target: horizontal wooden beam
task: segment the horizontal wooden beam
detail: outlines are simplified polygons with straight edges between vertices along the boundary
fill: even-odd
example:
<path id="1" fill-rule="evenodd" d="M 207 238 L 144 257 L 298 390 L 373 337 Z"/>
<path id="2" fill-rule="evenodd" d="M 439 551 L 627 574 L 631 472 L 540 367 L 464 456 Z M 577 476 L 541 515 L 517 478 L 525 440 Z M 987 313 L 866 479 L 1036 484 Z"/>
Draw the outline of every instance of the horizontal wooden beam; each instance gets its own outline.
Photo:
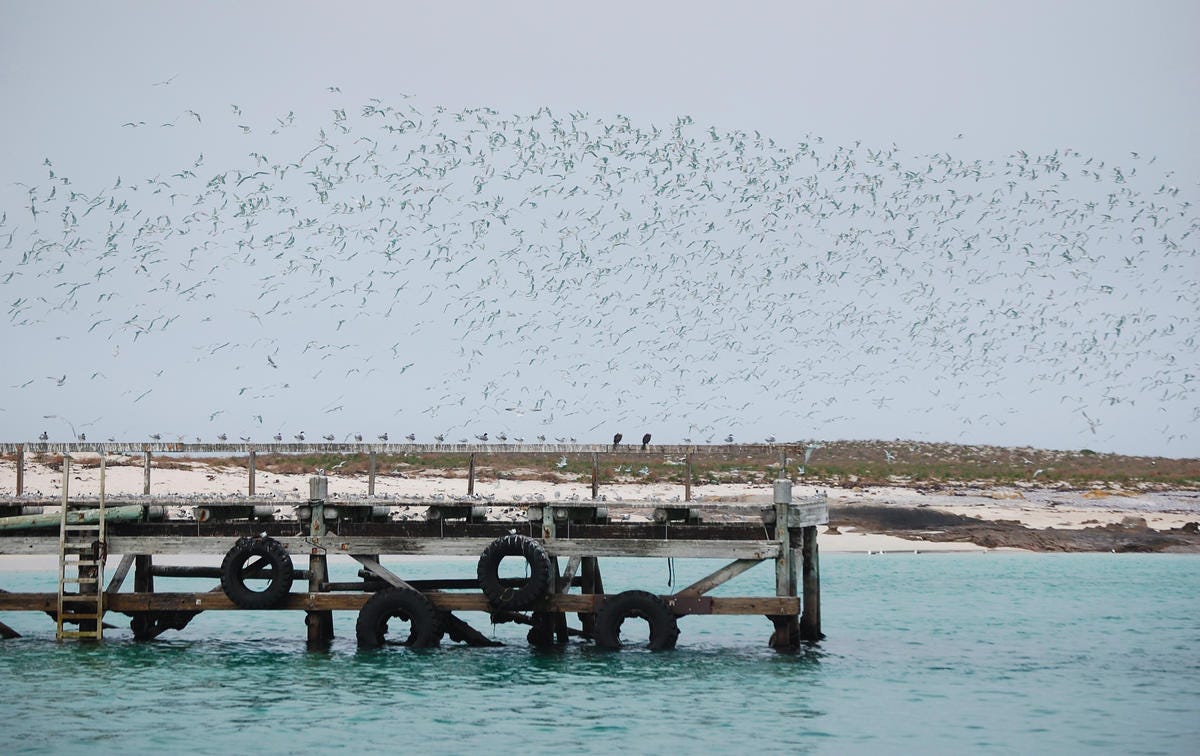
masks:
<path id="1" fill-rule="evenodd" d="M 546 542 L 547 551 L 553 556 L 718 558 L 759 560 L 778 556 L 780 544 L 776 541 L 724 540 L 613 539 L 559 539 Z M 277 538 L 292 555 L 311 554 L 362 554 L 452 556 L 479 556 L 493 538 L 420 538 L 377 536 L 342 536 L 330 535 L 323 537 L 281 537 Z M 236 539 L 228 537 L 193 536 L 147 536 L 141 537 L 115 536 L 107 540 L 109 554 L 194 555 L 222 555 L 228 552 Z M 0 537 L 0 555 L 58 555 L 59 537 Z"/>
<path id="2" fill-rule="evenodd" d="M 105 605 L 108 611 L 123 613 L 174 611 L 222 611 L 240 609 L 222 592 L 200 593 L 129 593 L 105 594 Z M 706 597 L 704 602 L 679 602 L 673 607 L 677 614 L 750 615 L 781 615 L 798 614 L 800 606 L 798 597 Z M 327 611 L 331 610 L 358 611 L 372 594 L 360 593 L 292 593 L 275 610 Z M 424 593 L 437 608 L 452 611 L 490 612 L 487 597 L 480 593 L 428 592 Z M 57 611 L 57 593 L 0 593 L 0 611 Z M 556 611 L 576 613 L 590 613 L 596 610 L 600 596 L 581 594 L 560 594 L 539 602 L 530 608 L 536 611 Z M 679 600 L 669 595 L 661 598 L 669 603 Z"/>

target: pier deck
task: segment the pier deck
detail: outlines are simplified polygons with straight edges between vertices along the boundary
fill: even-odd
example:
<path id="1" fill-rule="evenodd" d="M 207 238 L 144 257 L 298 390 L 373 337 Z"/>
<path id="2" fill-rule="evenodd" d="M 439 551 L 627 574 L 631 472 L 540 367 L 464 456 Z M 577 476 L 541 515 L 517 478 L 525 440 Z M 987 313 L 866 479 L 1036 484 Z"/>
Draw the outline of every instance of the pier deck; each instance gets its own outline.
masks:
<path id="1" fill-rule="evenodd" d="M 440 618 L 435 636 L 488 644 L 452 612 L 486 612 L 495 620 L 531 624 L 529 642 L 544 646 L 576 636 L 602 643 L 630 616 L 648 620 L 654 647 L 655 623 L 673 626 L 675 618 L 696 614 L 751 614 L 769 617 L 774 626 L 770 644 L 783 651 L 821 637 L 816 530 L 829 519 L 824 495 L 793 501 L 789 480 L 776 480 L 772 504 L 737 522 L 705 522 L 690 494 L 690 475 L 683 500 L 605 501 L 593 476 L 593 499 L 499 502 L 474 496 L 474 457 L 466 497 L 330 496 L 325 475 L 311 477 L 309 497 L 104 495 L 104 461 L 109 454 L 137 449 L 146 455 L 148 491 L 150 453 L 237 452 L 251 455 L 248 470 L 253 491 L 253 449 L 238 445 L 146 444 L 0 444 L 18 454 L 20 475 L 24 450 L 63 455 L 62 497 L 0 496 L 0 555 L 59 555 L 61 565 L 65 533 L 72 530 L 64 510 L 78 519 L 90 511 L 121 512 L 123 520 L 106 513 L 103 541 L 96 540 L 73 579 L 60 568 L 60 593 L 0 593 L 0 611 L 42 611 L 102 634 L 105 613 L 130 615 L 135 637 L 148 640 L 168 629 L 181 629 L 197 612 L 219 610 L 296 610 L 306 612 L 309 644 L 319 645 L 332 639 L 332 611 L 359 611 L 359 643 L 370 645 L 371 621 L 386 629 L 386 619 L 412 619 L 416 638 L 419 611 L 407 607 L 414 594 Z M 598 560 L 611 557 L 714 558 L 732 561 L 696 583 L 669 594 L 654 596 L 641 591 L 605 594 Z M 379 563 L 379 555 L 479 556 L 479 578 L 408 582 Z M 589 454 L 593 461 L 612 447 L 544 445 L 474 450 L 457 445 L 390 444 L 389 451 L 406 454 Z M 712 597 L 707 593 L 763 561 L 775 563 L 775 596 Z M 94 452 L 101 458 L 100 495 L 70 497 L 71 454 Z M 500 558 L 527 558 L 532 577 L 489 592 L 485 566 L 490 551 L 497 584 Z M 224 591 L 155 592 L 154 576 L 221 578 Z M 360 582 L 338 583 L 328 580 L 328 556 L 346 554 L 361 563 Z M 226 554 L 222 568 L 154 565 L 154 556 Z M 101 616 L 72 615 L 63 602 L 89 593 L 84 584 L 94 584 Z M 280 445 L 272 453 L 331 451 L 361 453 L 366 445 Z M 541 563 L 546 563 L 545 581 L 517 607 L 504 598 L 538 578 Z M 109 554 L 123 556 L 111 579 L 103 585 L 103 570 Z M 230 584 L 259 584 L 268 581 L 264 593 L 239 594 Z M 612 521 L 609 508 L 641 514 L 637 521 Z M 566 627 L 567 612 L 580 615 L 582 630 Z M 293 568 L 291 560 L 307 558 L 307 569 Z M 291 590 L 293 580 L 307 581 L 307 590 Z M 133 592 L 121 591 L 132 570 Z M 78 592 L 64 588 L 62 582 L 79 582 Z M 673 633 L 660 647 L 672 647 L 677 629 Z M 695 446 L 672 453 L 703 453 Z"/>

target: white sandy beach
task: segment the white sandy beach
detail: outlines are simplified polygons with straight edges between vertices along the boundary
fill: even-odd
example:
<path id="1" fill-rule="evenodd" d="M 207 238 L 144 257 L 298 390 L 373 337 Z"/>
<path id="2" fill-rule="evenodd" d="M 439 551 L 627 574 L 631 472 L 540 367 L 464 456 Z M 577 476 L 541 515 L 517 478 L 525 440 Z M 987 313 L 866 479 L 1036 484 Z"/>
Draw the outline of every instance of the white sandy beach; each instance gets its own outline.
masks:
<path id="1" fill-rule="evenodd" d="M 798 483 L 793 489 L 795 499 L 823 492 L 828 495 L 831 512 L 849 505 L 925 507 L 986 520 L 1014 520 L 1030 528 L 1081 528 L 1120 523 L 1128 517 L 1141 517 L 1152 530 L 1167 530 L 1198 519 L 1200 494 L 1189 491 L 1141 493 L 1107 490 L 1067 491 L 1050 488 L 995 488 L 966 486 L 934 492 L 902 487 L 858 489 L 817 487 Z M 249 480 L 245 469 L 224 469 L 198 464 L 192 469 L 151 468 L 151 494 L 182 497 L 176 515 L 186 516 L 202 497 L 246 494 Z M 989 551 L 972 543 L 919 541 L 846 528 L 830 533 L 823 527 L 819 547 L 826 553 L 888 553 Z M 771 485 L 724 484 L 693 486 L 694 503 L 709 521 L 757 516 L 759 508 L 771 503 Z M 486 501 L 523 502 L 590 497 L 588 482 L 561 483 L 479 479 L 475 493 Z M 680 485 L 624 483 L 600 487 L 613 519 L 633 522 L 649 520 L 651 510 L 622 505 L 628 501 L 679 503 L 684 493 Z M 376 476 L 376 495 L 401 498 L 458 497 L 466 494 L 465 478 L 413 477 L 383 472 Z M 281 513 L 308 495 L 308 474 L 280 474 L 258 471 L 255 494 L 279 499 Z M 60 497 L 62 492 L 62 473 L 45 465 L 26 461 L 23 492 L 29 497 Z M 107 495 L 141 494 L 144 486 L 143 469 L 139 464 L 117 465 L 110 461 L 104 478 Z M 340 475 L 334 472 L 328 474 L 331 498 L 365 496 L 368 488 L 367 475 Z M 73 466 L 68 491 L 73 497 L 99 494 L 99 467 Z M 14 495 L 16 475 L 13 461 L 0 462 L 0 495 Z M 0 570 L 39 566 L 43 557 L 9 557 L 0 558 Z M 489 518 L 519 520 L 525 516 L 521 507 L 490 507 Z M 413 518 L 422 512 L 414 506 Z"/>

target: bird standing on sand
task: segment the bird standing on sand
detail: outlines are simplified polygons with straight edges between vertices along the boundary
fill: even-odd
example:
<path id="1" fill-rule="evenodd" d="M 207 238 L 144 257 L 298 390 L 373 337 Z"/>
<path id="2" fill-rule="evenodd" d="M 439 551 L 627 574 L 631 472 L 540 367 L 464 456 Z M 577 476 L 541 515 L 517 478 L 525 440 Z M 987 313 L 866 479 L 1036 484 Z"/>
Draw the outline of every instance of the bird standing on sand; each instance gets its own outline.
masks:
<path id="1" fill-rule="evenodd" d="M 48 434 L 46 431 L 42 431 L 38 438 L 39 438 L 40 441 L 44 442 L 48 441 Z"/>
<path id="2" fill-rule="evenodd" d="M 388 440 L 388 433 L 384 432 L 377 437 L 380 441 L 387 442 Z"/>
<path id="3" fill-rule="evenodd" d="M 730 444 L 734 443 L 734 438 L 733 434 L 729 434 L 724 438 L 725 443 Z"/>
<path id="4" fill-rule="evenodd" d="M 416 438 L 415 434 L 414 433 L 410 433 L 405 436 L 406 440 L 407 440 L 411 443 L 415 442 Z"/>
<path id="5" fill-rule="evenodd" d="M 621 441 L 624 436 L 620 433 L 616 433 L 613 438 L 613 449 L 615 450 Z"/>
<path id="6" fill-rule="evenodd" d="M 304 442 L 305 440 L 304 432 L 302 431 L 297 434 L 294 437 L 297 442 Z"/>
<path id="7" fill-rule="evenodd" d="M 645 433 L 642 438 L 642 442 L 641 447 L 643 451 L 647 449 L 647 447 L 651 439 L 651 433 Z"/>
<path id="8" fill-rule="evenodd" d="M 273 437 L 274 441 L 278 442 L 282 442 L 283 438 L 281 434 L 277 432 Z"/>

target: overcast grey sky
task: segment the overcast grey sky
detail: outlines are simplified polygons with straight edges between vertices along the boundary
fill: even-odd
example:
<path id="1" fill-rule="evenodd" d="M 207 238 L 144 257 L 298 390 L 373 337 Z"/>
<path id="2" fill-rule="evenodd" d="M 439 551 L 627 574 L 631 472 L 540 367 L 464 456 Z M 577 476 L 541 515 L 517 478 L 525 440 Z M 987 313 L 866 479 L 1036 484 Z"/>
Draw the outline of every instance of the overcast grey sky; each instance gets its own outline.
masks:
<path id="1" fill-rule="evenodd" d="M 0 390 L 0 427 L 13 439 L 87 431 L 90 437 L 193 436 L 350 433 L 461 437 L 484 431 L 597 439 L 652 430 L 657 440 L 876 437 L 1035 445 L 1188 456 L 1198 453 L 1194 301 L 1195 209 L 1200 160 L 1193 138 L 1200 115 L 1200 5 L 1193 2 L 817 3 L 392 4 L 256 3 L 7 3 L 0 4 L 0 86 L 7 116 L 0 120 L 0 247 L 12 238 L 0 268 L 5 304 L 33 300 L 6 319 L 4 342 L 21 356 Z M 1122 207 L 1171 208 L 1174 226 L 1137 233 L 1147 216 L 1108 214 L 1067 269 L 1016 285 L 1021 266 L 980 258 L 955 271 L 936 267 L 942 237 L 929 230 L 925 258 L 876 288 L 872 271 L 896 257 L 857 241 L 841 251 L 855 289 L 800 278 L 751 287 L 734 275 L 757 261 L 778 271 L 806 256 L 832 266 L 836 258 L 798 217 L 781 227 L 800 241 L 791 257 L 748 228 L 722 236 L 714 268 L 742 295 L 696 296 L 757 329 L 782 328 L 780 313 L 804 301 L 823 300 L 807 317 L 830 336 L 766 342 L 689 313 L 627 314 L 634 299 L 654 299 L 655 275 L 669 299 L 686 298 L 700 282 L 665 260 L 648 268 L 620 255 L 610 268 L 640 271 L 630 281 L 582 283 L 586 266 L 562 268 L 533 285 L 580 286 L 573 298 L 502 299 L 499 318 L 481 320 L 449 298 L 437 310 L 403 301 L 405 327 L 353 306 L 375 266 L 346 261 L 325 266 L 352 291 L 318 306 L 310 300 L 285 319 L 261 318 L 262 271 L 223 262 L 210 299 L 178 305 L 131 269 L 137 244 L 108 262 L 76 254 L 19 267 L 22 253 L 52 232 L 49 169 L 88 196 L 175 173 L 204 153 L 206 176 L 273 163 L 300 159 L 342 108 L 359 136 L 361 109 L 373 100 L 426 114 L 487 107 L 497 114 L 485 131 L 509 115 L 585 113 L 593 133 L 624 118 L 646 132 L 691 117 L 690 135 L 756 133 L 789 150 L 819 141 L 825 166 L 844 145 L 861 168 L 871 150 L 895 154 L 891 182 L 945 154 L 957 164 L 991 166 L 992 188 L 1004 186 L 1003 165 L 1016 154 L 1063 156 L 1073 175 L 1106 164 L 1087 188 L 1027 184 L 1082 206 L 1128 187 Z M 107 299 L 48 314 L 64 290 L 115 262 L 120 312 Z M 624 216 L 646 209 L 646 186 L 631 180 L 621 197 L 607 198 L 589 259 L 612 254 L 601 246 Z M 1036 248 L 1041 217 L 1016 204 L 974 229 L 984 241 L 1010 232 Z M 444 265 L 495 285 L 520 278 L 515 257 L 489 271 L 475 247 L 454 245 Z M 606 322 L 574 325 L 575 344 L 555 341 L 573 321 L 540 317 L 565 303 L 591 307 L 603 300 Z M 920 332 L 899 293 L 925 280 L 938 288 L 926 301 L 938 334 Z M 144 320 L 180 313 L 166 337 L 92 324 L 141 312 Z M 982 324 L 1004 304 L 1017 322 L 994 338 L 947 340 L 944 334 Z M 241 238 L 228 217 L 210 238 L 214 246 L 261 243 L 266 226 Z M 886 231 L 882 212 L 829 223 L 839 231 Z M 168 265 L 184 263 L 196 239 L 180 235 L 161 244 Z M 328 359 L 313 364 L 312 340 L 342 345 L 336 382 Z M 536 211 L 511 220 L 545 230 L 533 246 L 551 250 L 555 235 Z M 1032 302 L 1053 301 L 1056 326 L 1036 333 Z M 134 207 L 183 219 L 178 206 L 121 194 Z M 1169 237 L 1130 265 L 1133 237 Z M 303 295 L 311 281 L 281 274 L 279 294 Z M 627 318 L 637 343 L 613 364 Z M 449 118 L 424 140 L 460 137 Z M 586 211 L 589 203 L 561 197 L 546 207 Z M 1119 307 L 1091 297 L 1116 281 Z M 676 231 L 671 243 L 694 241 L 702 224 Z M 28 211 L 30 187 L 46 205 L 39 219 Z M 954 355 L 917 361 L 909 352 L 947 349 Z M 997 366 L 1020 362 L 1032 339 L 1038 355 L 1009 372 Z M 534 187 L 514 184 L 503 190 L 514 203 Z M 512 334 L 522 319 L 541 328 L 540 335 Z M 731 208 L 709 199 L 700 209 L 716 217 Z M 973 235 L 966 216 L 957 220 L 956 239 Z M 291 112 L 297 128 L 267 133 Z M 685 337 L 664 337 L 682 322 L 695 326 Z M 654 363 L 647 353 L 705 369 Z M 691 344 L 707 333 L 717 353 Z M 740 301 L 779 301 L 766 311 Z M 421 281 L 415 264 L 397 277 Z"/>

